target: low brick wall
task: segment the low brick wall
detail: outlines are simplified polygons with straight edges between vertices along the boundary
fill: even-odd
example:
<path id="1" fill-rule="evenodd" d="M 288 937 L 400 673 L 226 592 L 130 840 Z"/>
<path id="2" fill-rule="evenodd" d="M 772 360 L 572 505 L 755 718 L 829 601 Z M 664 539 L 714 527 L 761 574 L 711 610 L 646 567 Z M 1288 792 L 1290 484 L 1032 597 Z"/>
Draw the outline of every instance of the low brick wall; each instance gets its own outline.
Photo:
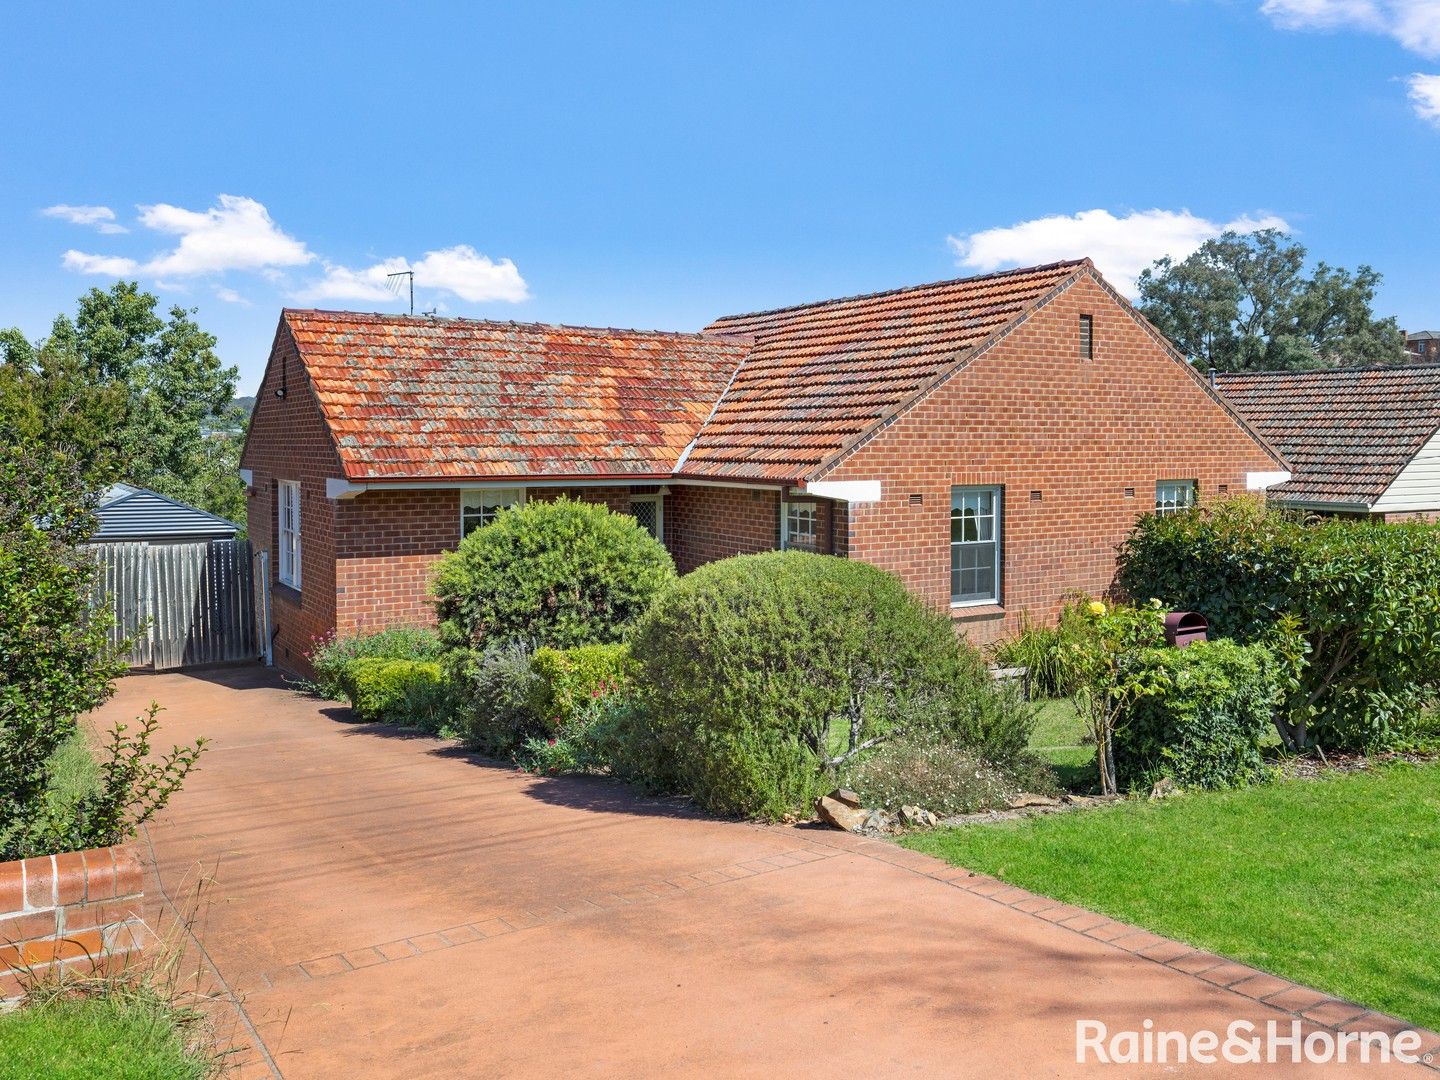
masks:
<path id="1" fill-rule="evenodd" d="M 0 863 L 0 1001 L 9 1002 L 23 996 L 24 974 L 41 975 L 58 964 L 91 968 L 100 963 L 122 962 L 141 949 L 145 934 L 140 915 L 143 875 L 138 855 L 125 847 L 111 847 Z"/>

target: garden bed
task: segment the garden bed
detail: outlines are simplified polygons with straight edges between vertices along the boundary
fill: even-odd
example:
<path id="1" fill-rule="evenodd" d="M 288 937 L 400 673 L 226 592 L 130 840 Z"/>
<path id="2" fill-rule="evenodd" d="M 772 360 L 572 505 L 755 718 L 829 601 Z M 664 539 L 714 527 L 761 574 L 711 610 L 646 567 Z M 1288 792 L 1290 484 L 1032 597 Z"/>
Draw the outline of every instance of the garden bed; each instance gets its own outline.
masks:
<path id="1" fill-rule="evenodd" d="M 904 845 L 1028 889 L 1123 920 L 1425 1026 L 1440 1027 L 1440 939 L 1434 931 L 1440 893 L 1435 867 L 1440 857 L 1440 765 L 1394 765 L 1216 793 L 1193 793 L 1160 802 L 1133 801 L 1087 813 L 1053 815 L 984 827 L 955 828 L 904 837 Z"/>

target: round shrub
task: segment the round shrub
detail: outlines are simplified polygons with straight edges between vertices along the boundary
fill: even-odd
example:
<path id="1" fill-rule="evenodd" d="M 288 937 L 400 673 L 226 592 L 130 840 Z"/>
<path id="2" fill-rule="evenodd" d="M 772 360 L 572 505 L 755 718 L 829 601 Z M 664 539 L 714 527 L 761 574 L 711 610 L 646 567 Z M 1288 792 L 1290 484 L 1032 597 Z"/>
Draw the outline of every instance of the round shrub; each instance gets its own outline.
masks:
<path id="1" fill-rule="evenodd" d="M 659 598 L 637 626 L 632 645 L 650 721 L 682 788 L 714 812 L 774 818 L 806 808 L 829 773 L 894 734 L 933 730 L 1001 765 L 1024 754 L 1031 715 L 994 690 L 981 654 L 955 637 L 948 619 L 928 609 L 893 576 L 862 562 L 792 551 L 740 556 L 700 567 Z"/>
<path id="2" fill-rule="evenodd" d="M 630 518 L 597 505 L 562 498 L 500 511 L 494 522 L 477 529 L 440 560 L 432 588 L 446 645 L 466 649 L 497 641 L 522 640 L 558 648 L 620 640 L 628 626 L 675 577 L 673 562 L 663 546 Z"/>

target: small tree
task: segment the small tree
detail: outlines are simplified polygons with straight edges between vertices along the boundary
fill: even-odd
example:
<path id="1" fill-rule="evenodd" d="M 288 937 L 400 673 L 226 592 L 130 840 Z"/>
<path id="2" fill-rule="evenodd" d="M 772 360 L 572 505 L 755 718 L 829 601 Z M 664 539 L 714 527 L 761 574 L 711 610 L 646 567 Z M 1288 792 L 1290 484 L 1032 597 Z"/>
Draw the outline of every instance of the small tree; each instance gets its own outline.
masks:
<path id="1" fill-rule="evenodd" d="M 0 860 L 115 843 L 128 835 L 167 801 L 194 766 L 203 744 L 177 748 L 157 759 L 150 758 L 150 739 L 156 727 L 154 706 L 131 737 L 123 724 L 113 730 L 99 769 L 99 787 L 66 800 L 58 800 L 51 786 L 56 751 L 76 733 L 78 717 L 110 697 L 114 678 L 123 670 L 118 649 L 109 645 L 107 613 L 90 607 L 95 566 L 80 546 L 95 530 L 91 461 L 57 446 L 40 444 L 0 425 L 0 673 Z"/>
<path id="2" fill-rule="evenodd" d="M 105 617 L 89 609 L 94 566 L 79 546 L 94 530 L 94 493 L 88 489 L 86 470 L 57 449 L 40 446 L 11 432 L 4 436 L 4 452 L 0 454 L 0 793 L 6 828 L 38 817 L 48 783 L 47 764 L 58 747 L 76 731 L 76 717 L 109 697 L 113 678 L 124 669 L 108 643 Z"/>
<path id="3" fill-rule="evenodd" d="M 1116 731 L 1137 701 L 1150 691 L 1142 661 L 1143 651 L 1164 643 L 1163 614 L 1156 599 L 1142 607 L 1110 605 L 1094 599 L 1081 607 L 1089 625 L 1089 633 L 1077 634 L 1069 643 L 1078 677 L 1073 694 L 1074 704 L 1094 739 L 1102 793 L 1113 796 L 1118 790 L 1114 745 Z"/>
<path id="4" fill-rule="evenodd" d="M 439 562 L 432 589 L 446 646 L 468 649 L 513 639 L 560 648 L 620 640 L 629 626 L 675 578 L 674 564 L 665 548 L 628 516 L 613 513 L 603 506 L 563 498 L 550 502 L 535 502 L 501 511 L 493 522 L 475 530 Z"/>

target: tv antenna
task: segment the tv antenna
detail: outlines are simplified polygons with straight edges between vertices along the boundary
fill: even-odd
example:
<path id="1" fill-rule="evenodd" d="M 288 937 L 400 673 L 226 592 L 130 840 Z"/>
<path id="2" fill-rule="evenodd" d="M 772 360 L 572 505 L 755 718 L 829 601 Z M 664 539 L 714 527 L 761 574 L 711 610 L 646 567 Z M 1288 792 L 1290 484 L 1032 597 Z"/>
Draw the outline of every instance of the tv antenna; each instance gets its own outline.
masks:
<path id="1" fill-rule="evenodd" d="M 399 296 L 404 286 L 400 280 L 402 278 L 408 278 L 409 292 L 409 315 L 414 316 L 414 270 L 408 270 L 387 274 L 387 287 L 394 295 Z"/>

